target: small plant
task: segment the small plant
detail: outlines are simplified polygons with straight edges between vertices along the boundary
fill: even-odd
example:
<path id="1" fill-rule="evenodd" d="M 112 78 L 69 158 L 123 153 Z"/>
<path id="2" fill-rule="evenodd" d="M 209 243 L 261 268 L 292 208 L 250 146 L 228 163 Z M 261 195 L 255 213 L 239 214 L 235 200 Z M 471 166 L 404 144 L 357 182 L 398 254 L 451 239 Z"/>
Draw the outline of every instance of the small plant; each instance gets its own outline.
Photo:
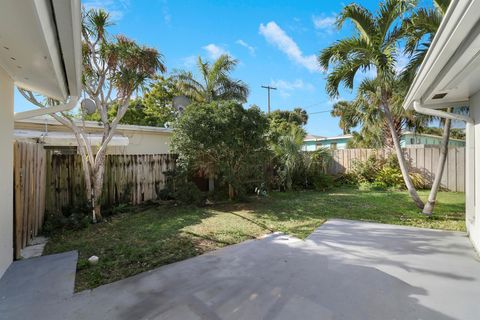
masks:
<path id="1" fill-rule="evenodd" d="M 376 155 L 372 155 L 365 161 L 354 161 L 353 166 L 351 173 L 353 177 L 357 180 L 357 183 L 374 182 L 382 165 Z"/>
<path id="2" fill-rule="evenodd" d="M 332 176 L 322 173 L 317 173 L 313 178 L 313 185 L 315 190 L 324 191 L 329 189 L 333 187 L 334 185 L 334 180 Z"/>
<path id="3" fill-rule="evenodd" d="M 85 205 L 70 207 L 64 207 L 61 213 L 53 212 L 46 212 L 45 217 L 45 222 L 43 226 L 42 230 L 45 235 L 51 235 L 57 232 L 64 230 L 78 230 L 82 229 L 86 227 L 90 224 L 91 219 L 90 217 L 92 210 L 86 203 Z"/>
<path id="4" fill-rule="evenodd" d="M 375 182 L 380 182 L 384 184 L 389 187 L 398 186 L 403 184 L 404 183 L 402 174 L 401 173 L 400 169 L 395 167 L 386 166 L 381 169 L 380 170 L 375 178 Z"/>
<path id="5" fill-rule="evenodd" d="M 381 182 L 363 182 L 359 184 L 359 190 L 362 191 L 385 191 L 389 188 L 388 187 L 385 183 Z"/>
<path id="6" fill-rule="evenodd" d="M 199 189 L 194 182 L 191 181 L 188 173 L 183 170 L 173 170 L 165 172 L 166 180 L 166 184 L 165 188 L 160 192 L 159 197 L 162 200 L 175 200 L 181 203 L 186 204 L 202 205 L 205 204 L 205 196 Z"/>

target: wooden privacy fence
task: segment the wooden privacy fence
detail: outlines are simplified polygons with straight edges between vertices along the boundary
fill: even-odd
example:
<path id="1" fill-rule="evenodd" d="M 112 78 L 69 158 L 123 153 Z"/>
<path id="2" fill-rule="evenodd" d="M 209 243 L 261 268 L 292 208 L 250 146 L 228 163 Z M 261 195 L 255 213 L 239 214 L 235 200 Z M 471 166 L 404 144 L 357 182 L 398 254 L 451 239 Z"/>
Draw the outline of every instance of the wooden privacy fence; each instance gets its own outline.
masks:
<path id="1" fill-rule="evenodd" d="M 465 148 L 461 147 L 456 148 L 452 147 L 448 149 L 448 155 L 441 182 L 441 186 L 451 191 L 464 192 L 465 188 Z M 434 179 L 440 153 L 440 148 L 404 148 L 403 151 L 411 171 L 420 172 L 428 182 L 432 183 Z M 329 169 L 329 173 L 334 174 L 339 174 L 349 172 L 356 161 L 366 161 L 370 156 L 374 155 L 378 157 L 386 157 L 390 153 L 394 152 L 394 150 L 388 149 L 343 149 L 341 150 L 334 150 L 332 154 L 333 160 Z"/>
<path id="2" fill-rule="evenodd" d="M 105 166 L 105 171 L 102 201 L 102 205 L 112 205 L 123 203 L 139 204 L 145 201 L 158 199 L 160 191 L 165 188 L 166 178 L 164 172 L 175 168 L 175 155 L 169 154 L 158 154 L 154 155 L 107 155 Z M 47 188 L 46 199 L 46 211 L 59 214 L 63 208 L 83 205 L 87 203 L 82 166 L 80 155 L 75 154 L 63 155 L 55 154 L 49 151 L 47 155 L 48 159 L 46 184 Z"/>
<path id="3" fill-rule="evenodd" d="M 26 246 L 39 232 L 44 222 L 45 202 L 45 182 L 46 152 L 41 144 L 22 142 L 14 142 L 14 242 L 15 258 L 20 258 L 20 250 Z"/>

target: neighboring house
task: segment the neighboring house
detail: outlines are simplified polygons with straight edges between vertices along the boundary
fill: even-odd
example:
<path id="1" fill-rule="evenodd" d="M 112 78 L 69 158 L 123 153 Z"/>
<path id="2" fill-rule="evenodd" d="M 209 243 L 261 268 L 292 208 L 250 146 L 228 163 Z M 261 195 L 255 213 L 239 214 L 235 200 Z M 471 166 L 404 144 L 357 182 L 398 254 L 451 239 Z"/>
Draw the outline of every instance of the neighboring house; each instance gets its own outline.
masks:
<path id="1" fill-rule="evenodd" d="M 428 147 L 438 147 L 441 143 L 443 137 L 435 135 L 427 134 L 421 134 L 408 131 L 403 133 L 401 138 L 400 143 L 402 147 L 417 147 L 421 148 Z M 459 139 L 449 138 L 449 147 L 465 147 L 465 140 Z"/>
<path id="2" fill-rule="evenodd" d="M 49 113 L 74 107 L 80 94 L 81 86 L 81 15 L 80 0 L 38 0 L 34 1 L 14 0 L 1 0 L 0 5 L 0 168 L 0 201 L 1 205 L 0 214 L 0 278 L 13 260 L 13 145 L 12 147 L 14 118 L 25 118 L 31 115 L 31 111 L 14 114 L 14 86 L 22 87 L 61 101 L 69 101 L 68 104 L 34 110 L 36 115 Z"/>
<path id="3" fill-rule="evenodd" d="M 117 127 L 115 136 L 109 144 L 107 151 L 108 154 L 164 154 L 170 152 L 170 142 L 172 133 L 172 129 L 166 128 L 131 125 L 123 125 L 121 124 Z M 36 141 L 44 143 L 47 148 L 55 149 L 60 151 L 63 149 L 69 152 L 76 149 L 78 145 L 74 135 L 69 128 L 65 127 L 50 116 L 45 116 L 16 121 L 14 126 L 15 130 L 14 135 L 15 140 L 21 140 Z M 85 121 L 85 127 L 90 136 L 91 145 L 100 145 L 102 137 L 102 127 L 100 123 L 93 121 Z"/>
<path id="4" fill-rule="evenodd" d="M 308 134 L 304 139 L 304 144 L 302 150 L 305 151 L 313 151 L 317 150 L 317 140 L 325 137 L 314 135 Z"/>
<path id="5" fill-rule="evenodd" d="M 325 137 L 309 135 L 304 139 L 303 151 L 314 151 L 320 148 L 328 148 L 334 150 L 348 149 L 348 142 L 354 137 L 348 134 L 348 135 L 335 136 L 331 137 Z M 439 146 L 443 137 L 429 134 L 420 134 L 408 131 L 403 133 L 400 139 L 400 143 L 402 147 L 412 148 L 413 147 L 418 148 L 435 147 L 439 147 Z M 465 140 L 457 139 L 449 138 L 449 146 L 454 147 L 465 147 Z"/>
<path id="6" fill-rule="evenodd" d="M 347 147 L 348 141 L 352 139 L 352 135 L 348 134 L 349 135 L 344 135 L 329 137 L 323 137 L 319 139 L 316 141 L 317 145 L 317 149 L 322 148 L 328 148 L 333 150 L 337 150 L 346 149 Z"/>
<path id="7" fill-rule="evenodd" d="M 469 235 L 476 249 L 480 252 L 480 13 L 480 0 L 452 1 L 424 61 L 417 74 L 405 99 L 404 108 L 413 109 L 420 113 L 458 120 L 466 122 L 466 224 Z M 455 106 L 469 106 L 469 116 L 460 115 L 437 110 Z"/>

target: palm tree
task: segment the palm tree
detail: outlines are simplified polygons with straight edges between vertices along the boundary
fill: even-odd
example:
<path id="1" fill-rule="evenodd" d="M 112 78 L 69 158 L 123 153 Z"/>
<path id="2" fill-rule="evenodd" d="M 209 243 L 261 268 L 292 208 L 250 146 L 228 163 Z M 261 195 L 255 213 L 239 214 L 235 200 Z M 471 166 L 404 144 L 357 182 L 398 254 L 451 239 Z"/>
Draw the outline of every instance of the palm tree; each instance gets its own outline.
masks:
<path id="1" fill-rule="evenodd" d="M 407 66 L 402 73 L 404 79 L 411 83 L 418 69 L 423 61 L 444 16 L 447 10 L 451 0 L 433 0 L 434 8 L 419 8 L 413 12 L 409 18 L 404 19 L 402 26 L 403 31 L 406 37 L 405 52 L 410 56 L 410 60 Z"/>
<path id="2" fill-rule="evenodd" d="M 423 61 L 451 1 L 452 0 L 433 0 L 434 8 L 420 8 L 413 12 L 410 18 L 404 20 L 402 27 L 406 36 L 406 45 L 405 49 L 406 53 L 410 55 L 411 59 L 409 63 L 403 72 L 403 78 L 410 83 L 413 79 L 418 69 Z M 427 202 L 422 211 L 424 215 L 431 215 L 435 206 L 436 196 L 439 188 L 445 165 L 448 153 L 448 146 L 450 134 L 451 123 L 451 119 L 446 119 L 443 123 L 443 130 L 441 147 L 440 152 L 440 156 L 435 176 Z"/>
<path id="3" fill-rule="evenodd" d="M 203 61 L 199 56 L 197 63 L 198 70 L 201 76 L 201 80 L 196 80 L 192 72 L 184 71 L 179 71 L 174 74 L 173 78 L 177 83 L 179 90 L 192 100 L 198 102 L 209 102 L 217 100 L 234 100 L 241 103 L 246 102 L 249 92 L 248 86 L 242 80 L 235 80 L 230 77 L 230 74 L 238 64 L 238 60 L 234 59 L 227 54 L 223 54 L 212 64 L 207 61 Z"/>
<path id="4" fill-rule="evenodd" d="M 333 69 L 328 75 L 326 88 L 328 93 L 333 97 L 339 97 L 339 87 L 342 82 L 348 89 L 353 89 L 355 77 L 359 71 L 365 71 L 376 68 L 376 91 L 379 96 L 380 103 L 378 107 L 383 114 L 391 134 L 403 178 L 410 195 L 417 206 L 423 210 L 424 205 L 417 192 L 410 178 L 395 126 L 390 103 L 393 94 L 392 85 L 396 76 L 396 63 L 398 56 L 397 46 L 402 35 L 402 30 L 398 27 L 398 22 L 409 9 L 411 1 L 403 0 L 386 0 L 381 3 L 378 11 L 374 15 L 364 7 L 356 4 L 351 4 L 344 7 L 337 19 L 337 25 L 340 29 L 346 21 L 352 22 L 356 30 L 356 35 L 340 40 L 323 50 L 318 59 L 321 66 L 326 70 Z"/>
<path id="5" fill-rule="evenodd" d="M 302 154 L 301 149 L 303 145 L 305 136 L 305 131 L 300 127 L 294 124 L 287 133 L 279 137 L 278 142 L 272 145 L 273 152 L 275 156 L 281 162 L 281 172 L 285 181 L 286 190 L 292 190 L 292 177 L 293 173 L 302 162 Z"/>
<path id="6" fill-rule="evenodd" d="M 376 90 L 378 86 L 375 79 L 364 79 L 358 88 L 356 97 L 351 101 L 340 101 L 334 104 L 331 115 L 340 118 L 340 126 L 345 134 L 352 133 L 353 128 L 360 126 L 360 133 L 354 132 L 352 141 L 353 145 L 360 147 L 379 148 L 385 147 L 394 148 L 394 144 L 390 130 L 383 113 L 379 106 L 381 103 L 380 96 Z M 392 90 L 392 95 L 389 101 L 391 108 L 395 130 L 400 137 L 403 130 L 412 130 L 421 131 L 431 118 L 424 116 L 417 116 L 411 111 L 406 111 L 402 105 L 406 89 L 404 84 L 399 77 L 396 77 L 393 83 Z"/>

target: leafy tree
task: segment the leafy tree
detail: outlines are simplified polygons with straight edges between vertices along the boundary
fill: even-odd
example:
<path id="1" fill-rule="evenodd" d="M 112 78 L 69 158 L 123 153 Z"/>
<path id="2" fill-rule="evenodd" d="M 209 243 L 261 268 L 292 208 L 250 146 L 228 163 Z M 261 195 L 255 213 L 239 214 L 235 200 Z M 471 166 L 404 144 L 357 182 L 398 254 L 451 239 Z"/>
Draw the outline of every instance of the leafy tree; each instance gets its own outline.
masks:
<path id="1" fill-rule="evenodd" d="M 88 134 L 83 127 L 78 125 L 71 116 L 65 113 L 51 114 L 55 119 L 72 130 L 76 138 L 81 156 L 87 192 L 91 197 L 91 204 L 93 208 L 93 217 L 94 221 L 101 218 L 100 203 L 102 193 L 107 147 L 113 136 L 118 125 L 129 109 L 132 96 L 151 80 L 155 78 L 158 71 L 162 72 L 166 71 L 162 58 L 158 51 L 152 48 L 141 46 L 123 36 L 119 35 L 112 38 L 108 36 L 107 28 L 112 25 L 109 14 L 104 9 L 83 11 L 82 20 L 83 86 L 87 95 L 95 102 L 100 121 L 103 125 L 102 142 L 99 146 L 92 146 Z M 45 107 L 32 92 L 21 91 L 26 98 L 39 107 Z M 113 105 L 118 105 L 114 117 L 109 117 L 109 112 Z"/>
<path id="2" fill-rule="evenodd" d="M 395 126 L 391 108 L 392 89 L 396 73 L 396 63 L 398 59 L 398 52 L 397 47 L 402 36 L 402 31 L 399 27 L 400 20 L 410 7 L 413 1 L 401 0 L 386 0 L 380 3 L 378 11 L 373 14 L 364 7 L 356 4 L 351 4 L 344 7 L 337 19 L 337 25 L 340 29 L 346 21 L 352 22 L 356 32 L 353 36 L 340 40 L 323 50 L 319 57 L 319 63 L 326 70 L 331 70 L 328 75 L 326 88 L 328 93 L 333 97 L 338 97 L 340 84 L 353 90 L 355 77 L 359 71 L 365 71 L 375 67 L 376 72 L 375 83 L 377 87 L 375 91 L 380 99 L 379 109 L 383 114 L 391 134 L 394 146 L 405 183 L 411 197 L 419 208 L 423 208 L 424 204 L 418 195 L 409 175 L 397 132 Z"/>
<path id="3" fill-rule="evenodd" d="M 293 110 L 294 111 L 284 110 L 275 110 L 267 116 L 271 119 L 281 119 L 289 123 L 294 123 L 298 125 L 299 126 L 303 126 L 307 124 L 308 120 L 308 113 L 304 110 L 298 107 Z"/>
<path id="4" fill-rule="evenodd" d="M 162 127 L 169 123 L 173 122 L 177 116 L 177 112 L 173 107 L 172 102 L 174 97 L 180 94 L 177 89 L 174 81 L 170 78 L 157 77 L 145 90 L 144 96 L 130 101 L 130 106 L 121 120 L 120 123 L 124 124 Z M 114 119 L 118 111 L 119 103 L 115 103 L 108 109 L 108 117 L 111 122 Z M 79 114 L 76 116 L 93 121 L 98 121 L 102 120 L 98 111 L 90 115 Z"/>
<path id="5" fill-rule="evenodd" d="M 234 59 L 226 54 L 222 54 L 212 65 L 209 61 L 204 61 L 198 56 L 197 67 L 202 79 L 198 81 L 191 72 L 185 71 L 178 71 L 172 77 L 177 83 L 178 88 L 181 92 L 194 101 L 202 103 L 204 102 L 208 103 L 213 101 L 226 100 L 233 100 L 242 103 L 246 102 L 249 92 L 248 86 L 242 80 L 235 80 L 230 77 L 230 74 L 238 64 L 238 60 Z"/>
<path id="6" fill-rule="evenodd" d="M 211 176 L 216 176 L 228 186 L 230 200 L 243 191 L 248 180 L 262 175 L 264 159 L 267 151 L 265 136 L 268 126 L 267 120 L 264 114 L 257 108 L 244 109 L 241 104 L 233 101 L 215 101 L 208 103 L 193 103 L 187 107 L 182 115 L 175 123 L 172 144 L 173 150 L 179 154 L 178 162 L 181 168 L 197 171 L 202 171 Z"/>

